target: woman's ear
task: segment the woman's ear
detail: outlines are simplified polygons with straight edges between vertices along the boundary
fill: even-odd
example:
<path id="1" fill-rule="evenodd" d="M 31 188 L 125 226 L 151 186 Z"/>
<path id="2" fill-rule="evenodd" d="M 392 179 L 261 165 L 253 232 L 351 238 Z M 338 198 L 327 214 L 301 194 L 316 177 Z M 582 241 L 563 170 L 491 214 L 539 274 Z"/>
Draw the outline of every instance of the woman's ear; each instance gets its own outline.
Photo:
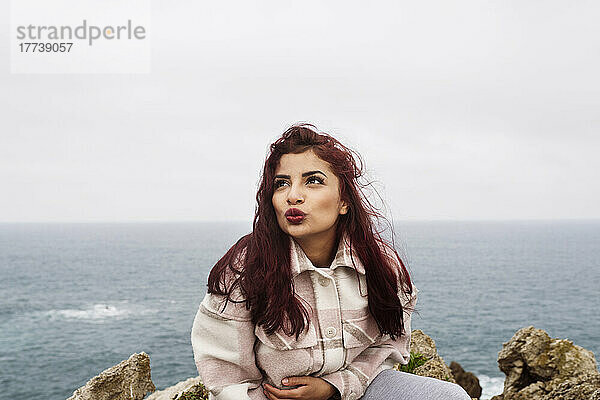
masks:
<path id="1" fill-rule="evenodd" d="M 342 202 L 342 206 L 340 210 L 339 214 L 345 214 L 347 213 L 349 208 L 347 204 L 344 202 Z"/>

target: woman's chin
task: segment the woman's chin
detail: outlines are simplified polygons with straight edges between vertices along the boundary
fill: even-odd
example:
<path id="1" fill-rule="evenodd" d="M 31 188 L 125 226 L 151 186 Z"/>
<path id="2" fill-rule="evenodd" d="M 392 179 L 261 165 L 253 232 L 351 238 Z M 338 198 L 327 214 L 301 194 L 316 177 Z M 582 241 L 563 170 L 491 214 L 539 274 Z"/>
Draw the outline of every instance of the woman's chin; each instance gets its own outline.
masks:
<path id="1" fill-rule="evenodd" d="M 301 224 L 287 224 L 285 231 L 291 236 L 295 238 L 301 238 L 311 234 L 310 230 L 305 225 Z"/>

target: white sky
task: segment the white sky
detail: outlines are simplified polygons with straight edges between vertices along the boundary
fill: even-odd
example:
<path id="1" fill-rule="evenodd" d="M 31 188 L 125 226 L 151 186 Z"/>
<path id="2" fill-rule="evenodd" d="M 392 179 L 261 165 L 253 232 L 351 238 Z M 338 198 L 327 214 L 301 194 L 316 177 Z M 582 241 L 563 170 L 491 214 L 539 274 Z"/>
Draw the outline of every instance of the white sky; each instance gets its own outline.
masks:
<path id="1" fill-rule="evenodd" d="M 600 218 L 600 23 L 600 1 L 391 1 L 387 2 L 309 1 L 216 2 L 180 0 L 152 2 L 152 23 L 148 30 L 152 48 L 152 74 L 10 75 L 8 3 L 0 4 L 0 50 L 3 62 L 0 73 L 0 222 L 86 221 L 252 220 L 258 176 L 269 145 L 293 122 L 308 121 L 359 151 L 395 219 L 451 219 Z"/>

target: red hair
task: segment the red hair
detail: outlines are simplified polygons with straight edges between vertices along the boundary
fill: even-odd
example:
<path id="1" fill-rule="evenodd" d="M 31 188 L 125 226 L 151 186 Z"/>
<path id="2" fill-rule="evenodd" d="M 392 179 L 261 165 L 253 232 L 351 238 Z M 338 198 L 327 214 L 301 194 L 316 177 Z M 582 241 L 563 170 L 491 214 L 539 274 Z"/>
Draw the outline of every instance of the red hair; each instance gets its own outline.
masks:
<path id="1" fill-rule="evenodd" d="M 369 201 L 362 190 L 369 184 L 359 183 L 358 179 L 363 176 L 363 162 L 359 154 L 343 145 L 336 139 L 325 133 L 319 133 L 313 124 L 297 124 L 286 130 L 280 138 L 270 145 L 270 152 L 265 162 L 259 188 L 256 197 L 257 204 L 253 223 L 253 231 L 239 239 L 215 265 L 211 270 L 208 281 L 208 292 L 226 296 L 227 301 L 244 302 L 247 309 L 251 310 L 253 323 L 261 325 L 269 335 L 281 327 L 286 334 L 298 336 L 305 328 L 310 315 L 294 292 L 291 269 L 289 236 L 279 228 L 272 202 L 275 171 L 283 154 L 296 154 L 311 150 L 320 158 L 329 164 L 332 170 L 339 179 L 341 199 L 349 205 L 348 213 L 339 216 L 336 231 L 337 244 L 344 233 L 348 234 L 350 246 L 365 267 L 369 308 L 382 334 L 389 334 L 392 339 L 405 333 L 403 321 L 403 308 L 398 294 L 408 295 L 412 294 L 412 284 L 404 263 L 392 244 L 387 244 L 375 227 L 376 220 L 386 220 Z M 394 255 L 400 267 L 400 276 L 396 275 L 397 265 L 386 253 Z M 235 299 L 232 293 L 237 289 L 242 296 L 241 300 Z M 393 239 L 393 226 L 389 224 Z"/>

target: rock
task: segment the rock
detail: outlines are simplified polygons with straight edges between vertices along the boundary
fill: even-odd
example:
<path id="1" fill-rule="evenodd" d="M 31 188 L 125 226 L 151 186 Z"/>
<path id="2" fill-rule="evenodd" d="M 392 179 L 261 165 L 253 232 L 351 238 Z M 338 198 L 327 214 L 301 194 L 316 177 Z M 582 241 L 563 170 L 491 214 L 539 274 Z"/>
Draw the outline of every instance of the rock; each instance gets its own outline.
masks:
<path id="1" fill-rule="evenodd" d="M 148 392 L 152 392 L 156 389 L 151 379 L 149 356 L 144 352 L 132 355 L 118 364 L 105 370 L 97 376 L 88 381 L 84 386 L 74 391 L 73 395 L 68 400 L 142 400 Z"/>
<path id="2" fill-rule="evenodd" d="M 420 330 L 412 330 L 411 337 L 411 352 L 416 353 L 421 353 L 428 359 L 425 364 L 415 369 L 414 372 L 417 375 L 430 377 L 456 383 L 451 371 L 442 358 L 438 355 L 436 346 L 434 340 Z M 399 365 L 395 365 L 395 369 L 399 369 Z"/>
<path id="3" fill-rule="evenodd" d="M 182 393 L 173 397 L 173 400 L 205 400 L 209 398 L 209 392 L 202 383 L 198 383 Z"/>
<path id="4" fill-rule="evenodd" d="M 545 331 L 530 326 L 521 329 L 507 342 L 503 344 L 503 349 L 499 352 L 498 361 L 499 367 L 506 375 L 503 394 L 499 396 L 493 396 L 493 400 L 600 400 L 600 376 L 593 353 L 576 345 L 572 341 L 565 339 L 551 339 Z"/>
<path id="5" fill-rule="evenodd" d="M 160 391 L 156 391 L 146 398 L 146 400 L 171 400 L 176 397 L 177 398 L 181 398 L 182 393 L 192 390 L 197 391 L 195 387 L 202 383 L 200 377 L 193 377 L 181 382 L 180 382 L 175 385 Z M 208 398 L 205 395 L 204 398 Z"/>
<path id="6" fill-rule="evenodd" d="M 459 363 L 452 361 L 450 365 L 450 369 L 456 381 L 460 386 L 464 388 L 467 393 L 473 398 L 479 399 L 482 393 L 482 389 L 479 383 L 478 379 L 474 374 L 470 372 L 466 372 Z"/>

